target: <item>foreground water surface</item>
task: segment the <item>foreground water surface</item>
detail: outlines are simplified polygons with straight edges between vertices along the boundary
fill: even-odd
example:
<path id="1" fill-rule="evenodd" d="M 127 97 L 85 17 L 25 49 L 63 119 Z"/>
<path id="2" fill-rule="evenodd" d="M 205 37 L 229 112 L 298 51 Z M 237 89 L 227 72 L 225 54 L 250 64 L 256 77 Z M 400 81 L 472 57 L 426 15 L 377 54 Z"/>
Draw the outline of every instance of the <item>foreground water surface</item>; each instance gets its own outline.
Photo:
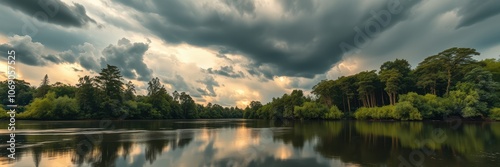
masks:
<path id="1" fill-rule="evenodd" d="M 1 138 L 0 166 L 41 166 L 45 167 L 88 166 L 170 166 L 174 167 L 223 166 L 239 167 L 254 166 L 283 166 L 287 167 L 302 166 L 411 166 L 498 166 L 500 162 L 500 122 L 467 123 L 459 121 L 443 122 L 377 122 L 355 121 L 272 121 L 233 119 L 229 120 L 123 121 L 27 121 L 17 120 L 16 125 L 16 160 L 7 159 L 6 141 L 10 139 L 6 121 L 1 121 L 0 140 Z"/>

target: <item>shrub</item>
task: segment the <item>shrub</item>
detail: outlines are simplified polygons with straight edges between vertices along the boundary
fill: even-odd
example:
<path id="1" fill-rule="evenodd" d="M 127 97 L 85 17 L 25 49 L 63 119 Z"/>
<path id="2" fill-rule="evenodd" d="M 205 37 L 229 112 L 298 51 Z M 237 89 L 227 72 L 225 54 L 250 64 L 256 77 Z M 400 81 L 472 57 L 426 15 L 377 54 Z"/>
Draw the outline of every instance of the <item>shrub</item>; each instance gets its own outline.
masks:
<path id="1" fill-rule="evenodd" d="M 153 118 L 158 116 L 159 114 L 159 112 L 153 109 L 153 106 L 151 104 L 142 102 L 137 102 L 137 112 L 140 113 L 137 117 L 140 118 Z"/>
<path id="2" fill-rule="evenodd" d="M 343 114 L 338 108 L 338 107 L 334 105 L 334 106 L 331 107 L 328 112 L 324 113 L 324 116 L 323 114 L 322 119 L 338 119 L 342 118 Z"/>
<path id="3" fill-rule="evenodd" d="M 357 119 L 399 119 L 399 117 L 393 117 L 395 116 L 394 111 L 394 106 L 389 106 L 391 105 L 387 106 L 377 107 L 370 108 L 362 107 L 357 110 L 354 114 L 354 117 Z"/>
<path id="4" fill-rule="evenodd" d="M 423 118 L 437 118 L 442 117 L 447 115 L 445 106 L 443 104 L 443 99 L 434 95 L 430 94 L 422 95 L 417 95 L 419 94 L 412 92 L 407 93 L 409 94 L 400 95 L 399 100 L 399 102 L 408 102 L 414 107 L 418 109 Z"/>
<path id="5" fill-rule="evenodd" d="M 295 106 L 294 109 L 294 115 L 296 118 L 303 119 L 318 119 L 323 118 L 325 113 L 329 112 L 328 108 L 324 105 L 319 103 L 313 102 L 306 102 L 301 106 Z"/>
<path id="6" fill-rule="evenodd" d="M 489 117 L 494 120 L 500 121 L 500 108 L 492 108 L 490 111 Z"/>
<path id="7" fill-rule="evenodd" d="M 360 107 L 362 108 L 357 109 L 354 114 L 354 117 L 357 119 L 369 119 L 371 118 L 369 114 L 369 108 L 364 107 Z"/>
<path id="8" fill-rule="evenodd" d="M 4 109 L 3 105 L 0 104 L 0 119 L 6 119 L 10 117 L 8 113 L 7 115 L 7 110 Z"/>
<path id="9" fill-rule="evenodd" d="M 20 114 L 19 113 L 19 118 L 36 119 L 47 119 L 52 118 L 52 113 L 54 109 L 54 105 L 53 101 L 55 100 L 55 93 L 51 92 L 50 92 L 46 94 L 44 98 L 35 98 L 35 100 L 26 107 L 26 111 Z"/>
<path id="10" fill-rule="evenodd" d="M 412 105 L 410 102 L 406 102 L 406 101 L 404 102 L 400 102 L 395 105 L 395 112 L 400 114 L 401 118 L 401 120 L 422 120 L 422 116 L 418 110 L 418 109 L 413 106 Z"/>
<path id="11" fill-rule="evenodd" d="M 138 103 L 142 103 L 141 102 L 131 101 L 133 100 L 129 100 L 124 103 L 124 108 L 128 118 L 136 119 L 137 118 L 141 118 L 141 114 L 139 110 L 138 109 Z"/>
<path id="12" fill-rule="evenodd" d="M 378 108 L 379 115 L 381 119 L 400 119 L 398 118 L 394 118 L 393 116 L 394 106 L 390 105 L 386 106 L 383 106 Z"/>
<path id="13" fill-rule="evenodd" d="M 54 107 L 53 111 L 47 114 L 53 118 L 60 119 L 76 119 L 81 117 L 81 116 L 78 109 L 79 109 L 77 100 L 66 96 L 65 96 L 57 98 L 53 102 Z"/>

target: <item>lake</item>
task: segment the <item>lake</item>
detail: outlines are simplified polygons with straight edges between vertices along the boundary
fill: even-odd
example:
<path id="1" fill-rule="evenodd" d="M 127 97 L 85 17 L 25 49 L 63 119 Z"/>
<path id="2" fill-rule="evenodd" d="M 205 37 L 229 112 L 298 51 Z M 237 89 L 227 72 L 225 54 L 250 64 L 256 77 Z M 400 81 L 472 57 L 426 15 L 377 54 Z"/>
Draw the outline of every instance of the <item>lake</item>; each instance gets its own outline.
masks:
<path id="1" fill-rule="evenodd" d="M 30 121 L 18 120 L 16 128 L 16 160 L 9 160 L 6 140 L 10 139 L 6 121 L 1 121 L 1 149 L 0 166 L 28 167 L 33 166 L 49 167 L 84 166 L 138 166 L 207 167 L 228 166 L 232 167 L 261 166 L 286 167 L 305 166 L 309 167 L 338 166 L 457 166 L 500 166 L 500 122 L 462 122 L 458 120 L 446 122 L 380 122 L 358 121 L 280 121 L 229 119 L 221 120 L 162 120 L 134 121 Z"/>

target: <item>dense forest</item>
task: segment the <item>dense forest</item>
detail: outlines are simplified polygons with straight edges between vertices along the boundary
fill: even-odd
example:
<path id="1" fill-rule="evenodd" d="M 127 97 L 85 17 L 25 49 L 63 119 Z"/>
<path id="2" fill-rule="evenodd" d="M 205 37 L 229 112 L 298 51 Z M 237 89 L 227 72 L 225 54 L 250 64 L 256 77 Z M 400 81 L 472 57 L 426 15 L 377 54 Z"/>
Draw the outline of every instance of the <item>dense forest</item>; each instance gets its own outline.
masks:
<path id="1" fill-rule="evenodd" d="M 379 70 L 363 71 L 354 75 L 340 77 L 335 80 L 323 80 L 312 88 L 313 97 L 305 96 L 302 90 L 294 90 L 289 94 L 285 94 L 281 97 L 273 98 L 271 102 L 264 104 L 258 101 L 253 101 L 244 110 L 237 107 L 224 107 L 220 105 L 208 103 L 207 105 L 196 104 L 188 93 L 175 91 L 169 94 L 157 77 L 148 82 L 147 95 L 136 95 L 135 87 L 130 81 L 125 83 L 120 71 L 116 66 L 108 65 L 95 77 L 85 76 L 79 79 L 78 84 L 74 85 L 59 83 L 50 84 L 47 74 L 42 80 L 39 86 L 35 87 L 22 80 L 16 80 L 16 102 L 19 106 L 17 118 L 24 119 L 100 119 L 104 118 L 125 119 L 177 119 L 222 118 L 279 119 L 368 119 L 413 120 L 434 119 L 439 120 L 447 117 L 454 116 L 470 119 L 485 119 L 500 120 L 500 60 L 488 59 L 478 61 L 472 57 L 480 54 L 474 48 L 451 48 L 426 58 L 413 69 L 407 60 L 401 59 L 386 62 L 381 65 Z M 5 93 L 2 96 L 0 110 L 4 110 L 7 103 L 7 81 L 2 81 L 0 85 L 0 92 Z M 8 117 L 5 111 L 1 111 L 0 118 Z"/>
<path id="2" fill-rule="evenodd" d="M 131 82 L 123 83 L 124 80 L 117 66 L 107 65 L 96 77 L 85 76 L 80 78 L 75 86 L 58 82 L 53 84 L 49 84 L 49 79 L 46 74 L 39 86 L 35 88 L 28 83 L 22 80 L 15 80 L 16 84 L 16 91 L 17 95 L 16 100 L 18 114 L 15 118 L 22 119 L 42 119 L 46 120 L 59 119 L 69 120 L 72 119 L 101 119 L 105 118 L 118 119 L 186 119 L 209 118 L 242 118 L 243 114 L 243 110 L 236 107 L 223 107 L 217 104 L 209 104 L 205 106 L 195 103 L 188 93 L 174 91 L 171 96 L 160 82 L 159 78 L 154 78 L 148 82 L 148 95 L 136 95 L 135 85 Z M 0 82 L 0 90 L 7 93 L 7 81 Z M 2 98 L 2 105 L 8 104 L 7 98 Z M 7 118 L 6 112 L 2 111 L 1 118 Z M 0 110 L 5 110 L 3 105 Z M 1 97 L 7 97 L 6 94 Z"/>
<path id="3" fill-rule="evenodd" d="M 289 95 L 285 94 L 280 98 L 276 98 L 266 105 L 256 104 L 244 113 L 244 118 L 257 118 L 274 119 L 278 118 L 303 119 L 328 119 L 347 118 L 379 120 L 383 119 L 398 120 L 420 120 L 427 119 L 440 120 L 451 117 L 459 117 L 469 119 L 484 119 L 500 120 L 500 60 L 488 59 L 478 61 L 472 57 L 480 54 L 473 48 L 458 48 L 454 47 L 443 51 L 435 55 L 426 58 L 413 70 L 407 60 L 401 59 L 386 62 L 381 65 L 379 70 L 363 71 L 354 75 L 340 77 L 335 80 L 324 80 L 315 85 L 312 89 L 312 93 L 316 96 L 316 100 L 311 100 L 303 97 L 301 91 L 294 91 Z"/>
<path id="4" fill-rule="evenodd" d="M 312 93 L 316 96 L 315 100 L 304 97 L 301 90 L 294 90 L 290 95 L 286 94 L 281 97 L 275 98 L 268 104 L 263 105 L 258 102 L 252 102 L 249 109 L 245 109 L 244 118 L 276 119 L 336 119 L 347 118 L 381 120 L 421 120 L 425 119 L 440 120 L 451 117 L 486 120 L 487 119 L 500 120 L 500 69 L 500 60 L 488 59 L 479 61 L 473 58 L 480 54 L 473 48 L 458 48 L 454 47 L 443 51 L 435 55 L 425 58 L 416 68 L 412 68 L 408 61 L 403 59 L 398 59 L 386 62 L 381 65 L 379 70 L 363 71 L 354 75 L 340 77 L 335 80 L 324 80 L 312 87 Z"/>

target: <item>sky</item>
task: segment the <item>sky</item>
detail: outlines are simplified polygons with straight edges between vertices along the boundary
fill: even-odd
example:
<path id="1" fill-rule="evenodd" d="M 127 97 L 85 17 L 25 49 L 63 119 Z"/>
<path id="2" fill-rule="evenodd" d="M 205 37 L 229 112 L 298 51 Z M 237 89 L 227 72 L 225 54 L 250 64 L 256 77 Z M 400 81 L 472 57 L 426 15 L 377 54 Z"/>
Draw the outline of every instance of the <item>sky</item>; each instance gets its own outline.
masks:
<path id="1" fill-rule="evenodd" d="M 157 76 L 171 94 L 174 90 L 188 92 L 196 102 L 203 104 L 210 102 L 226 106 L 244 107 L 255 99 L 264 103 L 298 88 L 308 94 L 319 81 L 357 73 L 366 70 L 378 69 L 383 62 L 404 58 L 414 67 L 425 58 L 452 47 L 465 47 L 474 48 L 482 54 L 477 59 L 500 58 L 500 0 L 438 0 L 252 0 L 171 0 L 165 1 L 143 0 L 106 0 L 84 1 L 58 0 L 37 1 L 33 0 L 1 0 L 0 5 L 0 79 L 5 81 L 7 68 L 7 51 L 13 48 L 16 52 L 17 77 L 37 87 L 46 73 L 52 82 L 75 84 L 80 77 L 87 75 L 94 76 L 108 64 L 119 67 L 126 82 L 131 81 L 136 85 L 139 94 L 147 94 L 147 82 Z"/>

